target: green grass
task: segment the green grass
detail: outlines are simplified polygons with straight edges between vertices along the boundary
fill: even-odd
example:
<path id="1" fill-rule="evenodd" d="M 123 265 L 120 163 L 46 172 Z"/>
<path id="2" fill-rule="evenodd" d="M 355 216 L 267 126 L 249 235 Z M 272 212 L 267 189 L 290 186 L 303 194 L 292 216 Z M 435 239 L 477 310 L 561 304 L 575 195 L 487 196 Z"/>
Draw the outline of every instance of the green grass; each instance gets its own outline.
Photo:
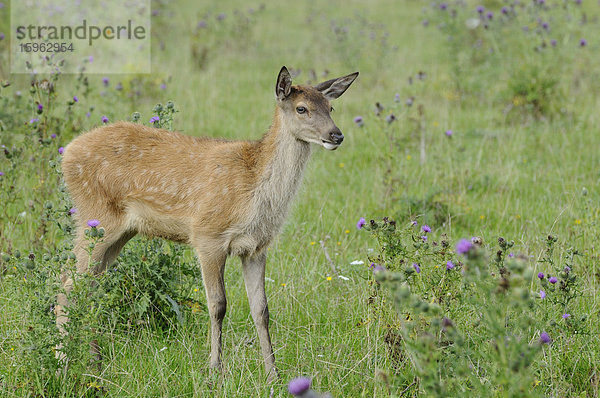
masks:
<path id="1" fill-rule="evenodd" d="M 188 316 L 184 325 L 163 333 L 152 325 L 110 335 L 104 371 L 95 377 L 109 396 L 267 396 L 273 387 L 275 396 L 287 396 L 286 382 L 299 375 L 311 376 L 316 391 L 330 391 L 335 397 L 388 396 L 388 385 L 381 373 L 393 378 L 394 368 L 384 341 L 385 322 L 375 316 L 369 304 L 371 273 L 366 265 L 351 265 L 352 260 L 368 261 L 369 249 L 377 249 L 375 240 L 354 226 L 359 217 L 379 219 L 386 215 L 404 222 L 419 215 L 434 228 L 435 237 L 447 233 L 453 243 L 462 237 L 480 236 L 492 246 L 499 235 L 516 241 L 514 251 L 527 254 L 538 273 L 546 235 L 552 234 L 583 251 L 580 274 L 584 291 L 576 306 L 587 315 L 591 335 L 578 338 L 561 353 L 540 357 L 540 387 L 547 396 L 596 396 L 598 389 L 598 231 L 600 192 L 599 78 L 597 24 L 570 25 L 553 14 L 552 29 L 564 38 L 561 62 L 546 54 L 540 62 L 520 29 L 504 32 L 513 48 L 499 47 L 497 58 L 473 62 L 468 42 L 460 42 L 461 56 L 453 53 L 445 34 L 436 29 L 434 19 L 424 28 L 422 9 L 429 1 L 385 1 L 271 2 L 262 11 L 257 4 L 233 0 L 211 4 L 190 1 L 154 3 L 152 70 L 138 100 L 126 97 L 133 75 L 110 75 L 111 86 L 122 80 L 126 90 L 101 96 L 101 76 L 89 75 L 93 92 L 76 105 L 75 132 L 99 125 L 102 114 L 118 121 L 139 110 L 145 123 L 155 103 L 173 100 L 181 113 L 176 114 L 174 128 L 191 135 L 257 140 L 268 128 L 274 107 L 273 91 L 277 73 L 283 64 L 301 72 L 294 82 L 303 83 L 310 79 L 309 71 L 330 71 L 327 79 L 360 70 L 358 81 L 335 103 L 333 117 L 347 139 L 335 153 L 315 148 L 302 185 L 285 228 L 269 250 L 266 274 L 272 336 L 280 380 L 268 386 L 237 259 L 229 259 L 226 271 L 228 310 L 224 323 L 224 378 L 208 375 L 208 318 L 204 313 Z M 28 139 L 21 124 L 33 116 L 16 107 L 0 110 L 0 121 L 18 120 L 17 135 L 8 129 L 0 130 L 0 142 L 23 146 L 33 159 L 22 155 L 13 191 L 2 181 L 0 252 L 53 251 L 62 245 L 62 234 L 51 226 L 41 232 L 39 225 L 45 201 L 57 201 L 57 178 L 47 171 L 48 159 L 59 160 L 55 148 L 68 144 L 67 133 L 40 153 Z M 19 300 L 19 281 L 0 263 L 0 394 L 4 396 L 44 396 L 43 381 L 19 371 L 19 344 L 28 324 Z M 533 111 L 505 110 L 514 98 L 504 94 L 518 72 L 506 66 L 520 63 L 556 66 L 545 73 L 553 74 L 564 94 L 551 98 L 559 111 L 538 118 Z M 27 104 L 28 77 L 7 74 L 7 58 L 3 53 L 0 79 L 12 82 L 0 95 L 12 98 L 18 89 L 24 93 L 21 101 Z M 246 32 L 234 33 L 233 10 L 247 11 L 252 6 L 256 11 Z M 58 104 L 73 96 L 77 76 L 61 76 Z M 421 164 L 419 138 L 414 122 L 421 105 L 426 157 Z M 334 276 L 318 241 L 327 238 L 327 249 L 347 281 Z M 385 106 L 384 118 L 392 108 L 399 119 L 388 126 L 373 113 L 377 101 Z M 203 69 L 197 67 L 190 48 L 210 43 Z M 66 380 L 56 390 L 64 396 L 81 396 L 85 389 Z M 396 395 L 412 382 L 407 364 L 393 390 Z M 600 13 L 596 2 L 584 1 L 588 22 Z M 209 11 L 208 28 L 195 38 L 196 25 Z M 482 1 L 499 18 L 503 1 Z M 332 25 L 348 27 L 347 38 L 337 40 Z M 0 9 L 0 31 L 8 32 L 6 9 Z M 443 204 L 441 214 L 422 207 L 433 202 Z M 588 37 L 588 47 L 579 49 L 577 45 L 578 37 Z M 352 122 L 357 114 L 365 117 L 364 128 Z M 223 26 L 217 25 L 216 14 L 227 13 Z M 415 95 L 415 104 L 408 109 L 403 101 Z M 1 158 L 0 171 L 8 170 L 9 160 Z M 500 37 L 482 35 L 485 45 Z M 96 107 L 89 120 L 83 116 L 90 106 Z M 420 70 L 427 74 L 424 82 L 415 78 Z M 202 288 L 192 295 L 204 302 Z M 157 88 L 162 80 L 168 81 L 165 92 Z M 449 128 L 455 132 L 450 140 L 443 133 Z M 394 103 L 394 93 L 400 93 L 401 103 Z M 393 176 L 392 184 L 385 185 L 386 176 Z M 6 52 L 7 39 L 0 48 Z"/>

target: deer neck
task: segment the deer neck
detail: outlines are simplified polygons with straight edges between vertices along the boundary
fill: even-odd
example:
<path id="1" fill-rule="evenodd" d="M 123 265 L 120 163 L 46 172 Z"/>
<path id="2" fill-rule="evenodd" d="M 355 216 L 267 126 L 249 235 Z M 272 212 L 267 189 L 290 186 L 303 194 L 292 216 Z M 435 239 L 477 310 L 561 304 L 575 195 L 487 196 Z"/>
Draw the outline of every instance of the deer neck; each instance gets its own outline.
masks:
<path id="1" fill-rule="evenodd" d="M 273 123 L 269 131 L 260 142 L 261 165 L 254 197 L 258 212 L 263 216 L 272 213 L 273 222 L 282 223 L 288 210 L 289 206 L 301 183 L 303 172 L 312 151 L 309 143 L 298 140 L 292 132 L 286 129 L 285 116 L 281 110 L 277 108 L 273 119 Z"/>

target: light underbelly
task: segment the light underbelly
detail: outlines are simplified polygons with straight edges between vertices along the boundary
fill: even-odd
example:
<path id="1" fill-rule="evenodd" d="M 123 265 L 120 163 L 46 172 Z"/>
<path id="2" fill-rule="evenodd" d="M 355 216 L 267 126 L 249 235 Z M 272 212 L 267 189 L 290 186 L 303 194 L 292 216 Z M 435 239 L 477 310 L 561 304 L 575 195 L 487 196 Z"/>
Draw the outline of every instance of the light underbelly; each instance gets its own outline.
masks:
<path id="1" fill-rule="evenodd" d="M 150 237 L 158 237 L 182 243 L 189 243 L 191 232 L 188 219 L 183 217 L 163 212 L 158 209 L 138 201 L 130 203 L 127 207 L 127 224 L 128 228 Z"/>

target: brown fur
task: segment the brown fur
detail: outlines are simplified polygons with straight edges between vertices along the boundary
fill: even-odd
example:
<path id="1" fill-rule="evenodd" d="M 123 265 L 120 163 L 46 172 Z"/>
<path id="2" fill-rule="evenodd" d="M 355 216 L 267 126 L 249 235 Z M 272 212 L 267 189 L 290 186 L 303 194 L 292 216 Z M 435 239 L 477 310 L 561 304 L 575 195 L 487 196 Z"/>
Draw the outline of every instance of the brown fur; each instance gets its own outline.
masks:
<path id="1" fill-rule="evenodd" d="M 331 138 L 342 135 L 331 119 L 329 99 L 338 98 L 352 82 L 356 74 L 323 83 L 325 94 L 310 86 L 292 86 L 286 69 L 282 68 L 278 81 L 278 101 L 271 128 L 259 141 L 231 141 L 187 136 L 179 133 L 126 122 L 120 122 L 91 130 L 72 141 L 65 149 L 62 165 L 65 182 L 78 210 L 76 217 L 77 231 L 75 246 L 78 272 L 87 272 L 89 267 L 84 234 L 87 220 L 98 219 L 105 230 L 104 240 L 95 247 L 92 256 L 94 272 L 102 272 L 117 256 L 127 241 L 138 233 L 191 244 L 196 248 L 201 265 L 211 323 L 211 366 L 219 367 L 221 352 L 221 327 L 226 305 L 223 275 L 226 256 L 234 254 L 242 257 L 244 276 L 253 317 L 256 324 L 267 371 L 270 378 L 275 374 L 273 354 L 268 329 L 268 311 L 264 289 L 265 248 L 270 244 L 282 225 L 301 180 L 303 171 L 310 154 L 310 142 L 336 148 L 340 143 L 330 144 Z M 62 308 L 67 303 L 66 296 L 60 296 L 57 323 L 61 329 L 67 319 Z M 66 274 L 63 281 L 67 293 L 71 290 L 72 279 Z M 297 112 L 299 105 L 308 108 L 302 115 Z"/>

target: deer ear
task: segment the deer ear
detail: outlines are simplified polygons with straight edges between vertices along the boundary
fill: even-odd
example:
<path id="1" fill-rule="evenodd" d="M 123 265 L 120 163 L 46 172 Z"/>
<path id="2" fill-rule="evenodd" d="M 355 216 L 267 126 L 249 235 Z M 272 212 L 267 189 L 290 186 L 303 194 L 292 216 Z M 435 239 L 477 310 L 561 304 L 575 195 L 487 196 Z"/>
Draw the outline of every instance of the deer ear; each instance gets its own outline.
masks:
<path id="1" fill-rule="evenodd" d="M 323 94 L 328 100 L 332 100 L 337 98 L 341 96 L 353 82 L 359 74 L 359 72 L 355 72 L 346 76 L 334 79 L 329 80 L 318 84 L 315 88 Z"/>
<path id="2" fill-rule="evenodd" d="M 286 98 L 290 94 L 292 83 L 291 76 L 287 68 L 283 66 L 280 71 L 277 80 L 275 92 L 277 100 L 282 100 Z"/>

